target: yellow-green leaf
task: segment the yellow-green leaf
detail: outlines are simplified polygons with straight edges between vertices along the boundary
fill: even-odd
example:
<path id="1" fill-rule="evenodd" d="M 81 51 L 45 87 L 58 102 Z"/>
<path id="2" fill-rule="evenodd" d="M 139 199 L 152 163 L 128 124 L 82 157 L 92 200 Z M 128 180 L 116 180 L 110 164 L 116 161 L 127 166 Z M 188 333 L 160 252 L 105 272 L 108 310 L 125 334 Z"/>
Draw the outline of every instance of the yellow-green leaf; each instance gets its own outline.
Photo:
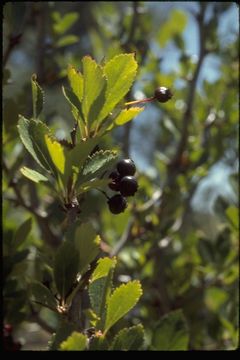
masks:
<path id="1" fill-rule="evenodd" d="M 104 330 L 105 335 L 109 329 L 121 318 L 131 310 L 135 306 L 139 299 L 142 294 L 142 290 L 141 285 L 139 281 L 132 281 L 122 285 L 115 290 L 109 298 L 107 305 L 107 309 L 106 320 Z"/>
<path id="2" fill-rule="evenodd" d="M 88 341 L 87 340 L 87 336 L 81 333 L 75 332 L 73 332 L 65 341 L 61 343 L 60 348 L 63 351 L 82 351 L 86 349 Z"/>
<path id="3" fill-rule="evenodd" d="M 72 66 L 70 66 L 68 67 L 68 71 L 67 73 L 69 82 L 72 90 L 79 100 L 81 103 L 83 96 L 83 75 Z"/>
<path id="4" fill-rule="evenodd" d="M 45 136 L 45 140 L 47 147 L 48 151 L 53 163 L 57 169 L 61 174 L 64 174 L 65 164 L 65 159 L 64 150 L 60 143 L 52 138 L 46 134 Z"/>
<path id="5" fill-rule="evenodd" d="M 41 181 L 48 181 L 48 178 L 43 175 L 40 173 L 27 167 L 22 167 L 20 170 L 21 173 L 27 178 L 37 183 L 39 183 Z"/>
<path id="6" fill-rule="evenodd" d="M 103 76 L 103 71 L 101 67 L 89 56 L 85 56 L 82 60 L 83 66 L 83 75 L 84 79 L 83 90 L 83 103 L 82 108 L 85 119 L 86 122 L 90 121 L 89 117 L 89 113 L 91 108 L 93 104 L 97 99 L 101 92 L 105 84 L 105 80 Z"/>
<path id="7" fill-rule="evenodd" d="M 97 121 L 100 122 L 105 118 L 122 99 L 126 94 L 129 90 L 131 86 L 136 75 L 137 68 L 138 66 L 133 53 L 129 54 L 121 54 L 116 56 L 105 64 L 103 71 L 107 79 L 106 101 L 98 117 Z"/>
<path id="8" fill-rule="evenodd" d="M 126 109 L 122 110 L 120 114 L 115 118 L 114 123 L 118 126 L 124 125 L 126 123 L 131 120 L 144 110 L 144 108 L 142 107 L 133 107 L 129 109 Z"/>

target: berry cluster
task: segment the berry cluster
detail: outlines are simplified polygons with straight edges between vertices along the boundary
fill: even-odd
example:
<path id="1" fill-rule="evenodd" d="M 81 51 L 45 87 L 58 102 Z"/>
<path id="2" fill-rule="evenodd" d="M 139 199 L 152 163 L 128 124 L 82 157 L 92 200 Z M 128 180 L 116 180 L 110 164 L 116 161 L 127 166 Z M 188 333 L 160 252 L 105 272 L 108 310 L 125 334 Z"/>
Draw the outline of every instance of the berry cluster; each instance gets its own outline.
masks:
<path id="1" fill-rule="evenodd" d="M 126 209 L 127 205 L 127 201 L 126 201 L 125 197 L 134 196 L 138 188 L 138 183 L 134 176 L 136 169 L 134 162 L 130 159 L 122 159 L 117 164 L 117 169 L 112 172 L 108 177 L 112 180 L 109 185 L 110 189 L 114 191 L 120 192 L 120 194 L 117 194 L 112 197 L 108 199 L 108 204 L 110 211 L 114 214 L 118 214 L 122 212 Z"/>
<path id="2" fill-rule="evenodd" d="M 12 335 L 13 328 L 12 327 L 10 324 L 5 324 L 4 327 L 3 336 L 3 340 L 4 350 L 7 351 L 19 351 L 21 348 L 21 346 L 20 342 L 15 342 Z"/>

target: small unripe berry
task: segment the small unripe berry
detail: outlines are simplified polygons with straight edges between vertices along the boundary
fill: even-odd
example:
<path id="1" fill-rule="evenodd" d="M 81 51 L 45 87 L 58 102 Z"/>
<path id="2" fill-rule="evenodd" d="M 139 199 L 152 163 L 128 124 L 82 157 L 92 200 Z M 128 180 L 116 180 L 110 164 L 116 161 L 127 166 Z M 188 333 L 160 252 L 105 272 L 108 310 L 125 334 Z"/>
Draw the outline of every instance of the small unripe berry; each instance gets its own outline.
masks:
<path id="1" fill-rule="evenodd" d="M 135 174 L 136 170 L 136 168 L 134 162 L 130 159 L 121 159 L 117 164 L 117 169 L 119 173 L 122 177 L 125 176 L 129 175 L 130 176 Z"/>
<path id="2" fill-rule="evenodd" d="M 108 201 L 109 210 L 114 214 L 118 214 L 124 212 L 127 206 L 127 202 L 125 198 L 122 195 L 118 194 L 110 198 Z"/>
<path id="3" fill-rule="evenodd" d="M 126 196 L 133 196 L 137 190 L 138 188 L 138 184 L 136 178 L 132 176 L 126 176 L 124 177 L 123 177 L 120 183 L 120 187 L 119 185 L 121 195 Z"/>
<path id="4" fill-rule="evenodd" d="M 155 98 L 156 99 L 160 102 L 164 103 L 171 99 L 173 95 L 170 90 L 171 89 L 169 89 L 165 87 L 159 87 L 155 90 L 154 94 Z"/>

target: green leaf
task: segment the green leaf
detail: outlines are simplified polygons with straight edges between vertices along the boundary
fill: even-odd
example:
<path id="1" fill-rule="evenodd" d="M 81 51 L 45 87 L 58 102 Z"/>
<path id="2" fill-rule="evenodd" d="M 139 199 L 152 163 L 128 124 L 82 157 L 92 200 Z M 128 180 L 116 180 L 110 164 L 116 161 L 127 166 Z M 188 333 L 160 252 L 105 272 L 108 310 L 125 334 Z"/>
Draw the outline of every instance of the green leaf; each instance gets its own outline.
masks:
<path id="1" fill-rule="evenodd" d="M 79 195 L 83 193 L 92 190 L 90 189 L 95 189 L 104 187 L 108 185 L 110 181 L 108 180 L 110 179 L 92 179 L 94 180 L 87 181 L 81 184 L 77 191 L 77 195 Z"/>
<path id="2" fill-rule="evenodd" d="M 79 175 L 79 177 L 78 181 L 80 181 L 80 173 L 81 175 L 83 165 L 86 161 L 89 155 L 94 148 L 97 144 L 99 140 L 98 138 L 89 138 L 85 141 L 82 141 L 77 144 L 72 150 L 65 152 L 66 160 L 65 177 L 72 175 L 75 169 Z"/>
<path id="3" fill-rule="evenodd" d="M 111 283 L 112 279 L 113 271 L 116 265 L 116 258 L 111 259 L 106 257 L 98 260 L 98 264 L 92 275 L 88 291 L 89 291 L 89 294 L 91 305 L 95 313 L 99 316 L 103 316 L 105 308 L 107 297 L 109 296 L 111 289 Z"/>
<path id="4" fill-rule="evenodd" d="M 86 349 L 88 341 L 87 336 L 81 333 L 75 332 L 73 332 L 65 341 L 61 343 L 60 348 L 61 350 L 66 351 L 82 351 Z"/>
<path id="5" fill-rule="evenodd" d="M 56 311 L 57 303 L 55 298 L 49 289 L 41 283 L 37 281 L 36 281 L 31 284 L 31 293 L 36 302 L 40 303 L 45 306 L 55 311 Z"/>
<path id="6" fill-rule="evenodd" d="M 17 126 L 21 140 L 23 143 L 25 147 L 33 157 L 38 164 L 45 169 L 48 169 L 48 166 L 45 167 L 42 163 L 38 157 L 38 152 L 35 151 L 34 142 L 31 135 L 29 131 L 30 123 L 30 122 L 34 120 L 30 120 L 30 121 L 24 118 L 23 116 L 19 115 L 19 121 Z"/>
<path id="7" fill-rule="evenodd" d="M 100 246 L 100 237 L 96 233 L 92 225 L 88 223 L 79 224 L 77 221 L 68 232 L 66 235 L 68 239 L 74 241 L 75 247 L 79 254 L 79 266 L 78 271 L 83 274 L 87 270 L 87 266 L 91 264 L 92 261 L 96 258 L 99 253 L 100 249 L 99 244 Z"/>
<path id="8" fill-rule="evenodd" d="M 144 339 L 144 334 L 143 327 L 140 323 L 139 325 L 128 328 L 123 329 L 118 332 L 118 333 L 115 337 L 111 345 L 109 350 L 122 350 L 126 351 L 133 350 L 140 350 L 141 346 L 143 345 Z"/>
<path id="9" fill-rule="evenodd" d="M 131 310 L 135 306 L 139 299 L 142 294 L 142 290 L 141 285 L 139 281 L 131 281 L 126 284 L 122 284 L 121 286 L 114 290 L 114 291 L 108 300 L 107 307 L 107 312 L 105 325 L 104 330 L 105 335 L 109 329 L 121 318 Z"/>
<path id="10" fill-rule="evenodd" d="M 126 109 L 122 110 L 120 114 L 115 118 L 114 122 L 117 126 L 121 126 L 133 119 L 135 117 L 145 109 L 143 108 L 137 107 L 133 107 L 129 109 Z"/>
<path id="11" fill-rule="evenodd" d="M 55 33 L 59 34 L 63 34 L 64 33 L 73 26 L 74 23 L 78 20 L 79 16 L 80 15 L 76 12 L 70 12 L 65 15 L 61 18 L 60 14 L 55 12 L 53 15 L 55 22 L 53 25 L 53 30 L 54 28 Z"/>
<path id="12" fill-rule="evenodd" d="M 231 206 L 227 208 L 226 213 L 227 216 L 229 220 L 233 226 L 234 228 L 238 230 L 239 228 L 239 211 L 237 207 L 235 206 Z"/>
<path id="13" fill-rule="evenodd" d="M 95 336 L 90 340 L 89 345 L 89 350 L 92 351 L 100 350 L 101 351 L 108 350 L 109 346 L 108 342 L 105 336 L 104 336 L 100 334 L 95 334 Z"/>
<path id="14" fill-rule="evenodd" d="M 163 24 L 161 26 L 157 35 L 157 39 L 158 39 L 160 45 L 163 47 L 167 44 L 167 42 L 175 37 L 176 39 L 176 35 L 182 33 L 186 26 L 187 22 L 187 17 L 185 13 L 184 12 L 180 10 L 175 9 L 171 11 L 169 19 Z"/>
<path id="15" fill-rule="evenodd" d="M 49 181 L 47 177 L 46 177 L 40 173 L 27 167 L 22 167 L 20 170 L 21 173 L 27 178 L 37 183 L 39 183 L 41 181 Z"/>
<path id="16" fill-rule="evenodd" d="M 220 288 L 214 287 L 210 287 L 212 288 L 206 289 L 205 293 L 204 300 L 208 309 L 218 314 L 220 310 L 220 309 L 226 302 L 229 296 L 227 292 L 224 290 Z"/>
<path id="17" fill-rule="evenodd" d="M 152 350 L 187 350 L 188 348 L 189 337 L 187 327 L 186 321 L 184 316 L 182 310 L 177 310 L 172 312 L 171 312 L 163 317 L 159 322 L 159 323 L 153 332 L 152 345 Z"/>
<path id="18" fill-rule="evenodd" d="M 13 239 L 13 243 L 12 244 L 14 248 L 17 248 L 25 241 L 31 230 L 32 224 L 32 219 L 30 218 L 23 222 L 17 230 Z"/>
<path id="19" fill-rule="evenodd" d="M 67 319 L 62 318 L 55 334 L 53 334 L 52 338 L 49 343 L 49 350 L 58 350 L 62 342 L 67 339 L 67 337 L 71 335 L 73 331 L 76 331 L 76 324 L 71 323 L 66 320 Z"/>
<path id="20" fill-rule="evenodd" d="M 89 119 L 89 113 L 91 108 L 93 104 L 97 99 L 101 92 L 104 87 L 106 81 L 103 75 L 103 71 L 101 67 L 89 56 L 85 56 L 82 60 L 83 66 L 83 75 L 84 79 L 83 94 L 83 103 L 82 107 L 85 120 L 88 124 L 89 121 L 93 122 L 96 119 Z"/>
<path id="21" fill-rule="evenodd" d="M 72 66 L 70 66 L 69 65 L 67 74 L 70 85 L 73 92 L 77 97 L 80 103 L 82 101 L 83 95 L 83 75 Z"/>
<path id="22" fill-rule="evenodd" d="M 49 154 L 54 165 L 57 170 L 62 174 L 64 174 L 65 166 L 65 160 L 64 149 L 59 142 L 54 139 L 48 135 L 46 133 L 45 135 L 45 141 Z"/>
<path id="23" fill-rule="evenodd" d="M 67 35 L 62 37 L 57 41 L 56 46 L 57 47 L 63 47 L 71 45 L 77 43 L 79 40 L 78 36 L 74 35 Z"/>
<path id="24" fill-rule="evenodd" d="M 54 277 L 57 289 L 60 295 L 63 299 L 67 296 L 75 281 L 76 281 L 76 277 L 78 272 L 79 264 L 79 255 L 77 250 L 73 243 L 69 241 L 65 241 L 58 249 L 56 254 L 54 268 Z"/>
<path id="25" fill-rule="evenodd" d="M 84 166 L 82 176 L 77 183 L 78 185 L 90 179 L 95 177 L 96 178 L 103 174 L 103 173 L 114 165 L 117 157 L 117 153 L 114 151 L 107 150 L 105 151 L 101 150 L 97 152 L 96 152 L 90 157 L 89 157 Z"/>
<path id="26" fill-rule="evenodd" d="M 122 99 L 126 94 L 129 90 L 135 78 L 136 74 L 137 66 L 138 66 L 133 54 L 121 54 L 116 56 L 105 64 L 103 71 L 107 79 L 106 101 L 97 119 L 98 122 L 101 122 L 114 108 Z"/>
<path id="27" fill-rule="evenodd" d="M 41 88 L 37 82 L 37 78 L 36 74 L 33 74 L 32 77 L 31 81 L 32 85 L 32 90 L 33 108 L 33 117 L 36 119 L 38 117 L 42 110 L 44 101 L 44 94 Z"/>

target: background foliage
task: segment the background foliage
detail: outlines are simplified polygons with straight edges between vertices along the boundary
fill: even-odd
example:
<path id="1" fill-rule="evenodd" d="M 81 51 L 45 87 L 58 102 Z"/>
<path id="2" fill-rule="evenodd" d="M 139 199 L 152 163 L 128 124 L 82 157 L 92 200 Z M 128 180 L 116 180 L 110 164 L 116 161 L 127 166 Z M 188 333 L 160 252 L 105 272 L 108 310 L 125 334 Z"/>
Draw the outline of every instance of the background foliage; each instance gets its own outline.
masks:
<path id="1" fill-rule="evenodd" d="M 111 256 L 117 255 L 118 261 L 114 277 L 117 284 L 137 279 L 141 280 L 143 295 L 134 310 L 120 322 L 119 329 L 125 325 L 134 326 L 141 322 L 145 329 L 145 349 L 234 349 L 238 342 L 239 273 L 238 244 L 239 229 L 238 214 L 238 138 L 239 100 L 238 36 L 237 21 L 238 9 L 235 3 L 214 3 L 93 2 L 48 2 L 28 3 L 7 3 L 4 8 L 3 41 L 3 226 L 4 282 L 4 321 L 13 324 L 15 331 L 14 336 L 25 343 L 23 349 L 44 348 L 57 323 L 57 314 L 29 302 L 29 283 L 33 279 L 46 283 L 52 280 L 48 265 L 59 224 L 64 219 L 56 198 L 44 185 L 26 181 L 19 170 L 23 165 L 32 168 L 32 160 L 23 148 L 17 132 L 18 113 L 29 117 L 32 111 L 31 77 L 34 72 L 46 95 L 43 116 L 47 124 L 54 128 L 56 136 L 63 138 L 73 127 L 73 119 L 69 106 L 63 99 L 61 86 L 66 84 L 66 70 L 69 63 L 80 69 L 82 56 L 90 55 L 99 62 L 124 52 L 135 52 L 139 67 L 136 82 L 126 101 L 151 96 L 158 85 L 171 87 L 174 98 L 166 104 L 153 103 L 146 106 L 144 111 L 133 121 L 114 131 L 114 136 L 105 136 L 100 145 L 100 149 L 113 148 L 120 150 L 123 156 L 133 158 L 138 168 L 139 191 L 126 211 L 117 217 L 111 214 L 102 195 L 94 191 L 89 194 L 81 218 L 90 220 L 102 239 L 101 248 Z"/>

